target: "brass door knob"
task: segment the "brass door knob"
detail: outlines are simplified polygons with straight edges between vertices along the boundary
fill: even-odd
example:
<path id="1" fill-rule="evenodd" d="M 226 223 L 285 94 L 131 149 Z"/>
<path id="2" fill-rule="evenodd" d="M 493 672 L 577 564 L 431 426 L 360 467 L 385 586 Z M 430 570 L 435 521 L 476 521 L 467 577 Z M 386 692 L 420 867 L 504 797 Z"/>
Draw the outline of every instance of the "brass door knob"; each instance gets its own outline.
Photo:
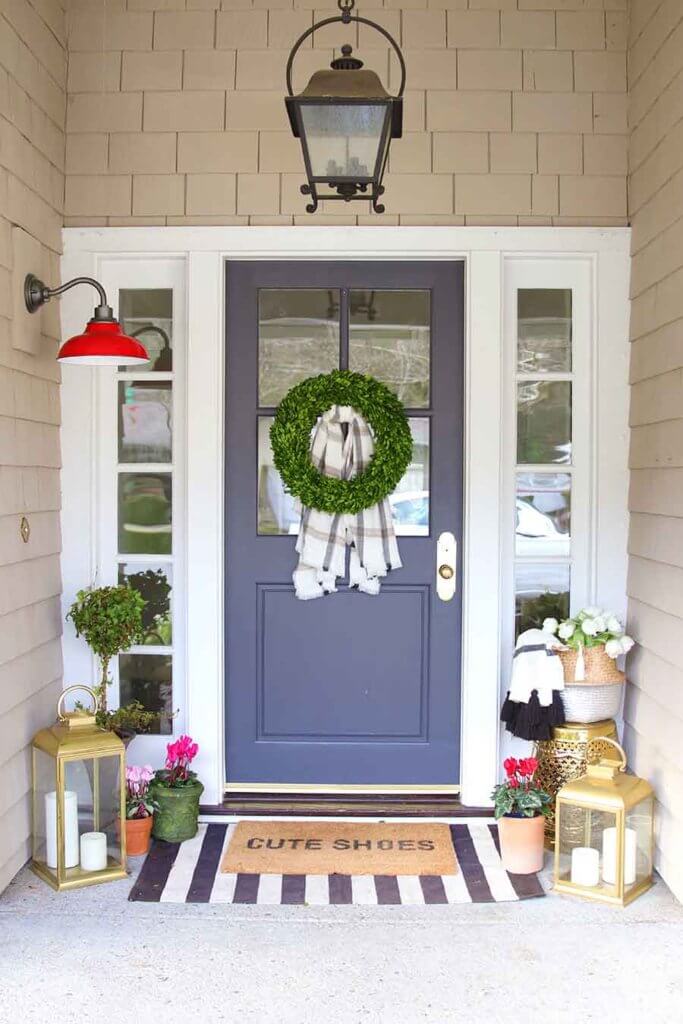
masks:
<path id="1" fill-rule="evenodd" d="M 454 570 L 453 567 L 447 564 L 441 564 L 438 569 L 438 573 L 441 578 L 445 580 L 449 580 L 453 578 L 454 574 Z"/>

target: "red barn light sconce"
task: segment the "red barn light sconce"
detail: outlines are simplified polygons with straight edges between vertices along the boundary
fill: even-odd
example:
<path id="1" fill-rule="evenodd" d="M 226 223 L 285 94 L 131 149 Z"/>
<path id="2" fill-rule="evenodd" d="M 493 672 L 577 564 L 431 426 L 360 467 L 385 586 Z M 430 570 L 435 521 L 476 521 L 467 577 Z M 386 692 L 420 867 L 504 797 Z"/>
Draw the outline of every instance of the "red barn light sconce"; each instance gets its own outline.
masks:
<path id="1" fill-rule="evenodd" d="M 306 212 L 315 213 L 321 200 L 369 200 L 375 213 L 383 213 L 385 208 L 378 200 L 384 192 L 382 182 L 391 140 L 402 136 L 402 112 L 406 75 L 405 61 L 397 43 L 383 27 L 368 19 L 351 13 L 356 0 L 336 0 L 342 14 L 316 22 L 299 37 L 290 53 L 286 70 L 287 95 L 285 103 L 294 136 L 300 140 L 308 183 L 301 186 L 301 193 L 312 197 Z M 375 71 L 363 70 L 363 62 L 352 56 L 352 47 L 346 44 L 341 49 L 342 56 L 332 61 L 330 70 L 316 71 L 302 92 L 295 95 L 292 86 L 292 68 L 297 52 L 309 36 L 322 27 L 334 23 L 367 25 L 385 37 L 397 55 L 401 75 L 398 93 L 394 96 L 387 92 Z M 326 184 L 331 191 L 324 195 L 320 191 Z"/>
<path id="2" fill-rule="evenodd" d="M 24 283 L 24 296 L 26 308 L 29 313 L 35 313 L 49 300 L 80 284 L 87 284 L 95 288 L 99 295 L 99 304 L 95 307 L 92 319 L 87 324 L 83 333 L 67 340 L 61 347 L 57 359 L 64 363 L 99 366 L 132 366 L 149 362 L 149 356 L 143 345 L 123 332 L 108 303 L 105 291 L 100 282 L 88 277 L 78 277 L 54 289 L 49 288 L 33 274 L 27 274 Z"/>

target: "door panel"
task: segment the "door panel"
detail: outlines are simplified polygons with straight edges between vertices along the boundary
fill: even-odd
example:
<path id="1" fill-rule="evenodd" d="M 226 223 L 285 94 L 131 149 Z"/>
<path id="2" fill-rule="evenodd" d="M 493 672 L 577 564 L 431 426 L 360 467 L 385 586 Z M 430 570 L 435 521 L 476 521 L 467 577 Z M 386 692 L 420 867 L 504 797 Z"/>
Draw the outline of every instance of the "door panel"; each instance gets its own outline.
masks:
<path id="1" fill-rule="evenodd" d="M 462 536 L 462 432 L 463 268 L 461 263 L 230 263 L 227 268 L 226 501 L 226 720 L 228 782 L 340 785 L 453 785 L 459 778 L 460 670 L 460 568 L 455 600 L 445 603 L 436 596 L 436 540 L 443 530 Z M 338 593 L 306 603 L 296 600 L 292 584 L 299 511 L 273 467 L 268 432 L 278 400 L 298 381 L 338 366 L 374 374 L 399 392 L 409 414 L 414 442 L 414 459 L 391 500 L 403 567 L 387 576 L 377 597 L 359 594 L 340 581 Z"/>

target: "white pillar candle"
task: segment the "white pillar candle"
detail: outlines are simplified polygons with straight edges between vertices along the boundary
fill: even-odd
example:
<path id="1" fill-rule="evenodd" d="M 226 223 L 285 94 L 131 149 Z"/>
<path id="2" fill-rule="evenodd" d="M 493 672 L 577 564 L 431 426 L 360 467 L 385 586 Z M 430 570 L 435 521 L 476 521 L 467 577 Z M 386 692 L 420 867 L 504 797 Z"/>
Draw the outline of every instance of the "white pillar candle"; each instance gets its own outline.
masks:
<path id="1" fill-rule="evenodd" d="M 617 869 L 617 831 L 615 827 L 604 829 L 602 843 L 602 856 L 603 860 L 602 875 L 605 882 L 612 885 L 616 885 Z M 636 853 L 637 843 L 636 830 L 626 827 L 624 837 L 624 886 L 633 885 L 636 879 Z"/>
<path id="2" fill-rule="evenodd" d="M 104 870 L 107 866 L 107 838 L 105 832 L 88 832 L 82 834 L 80 838 L 80 865 L 83 870 L 88 871 Z"/>
<path id="3" fill-rule="evenodd" d="M 588 847 L 579 847 L 572 850 L 571 857 L 571 884 L 587 887 L 593 887 L 599 885 L 600 874 L 599 851 Z"/>
<path id="4" fill-rule="evenodd" d="M 75 791 L 64 791 L 64 868 L 71 868 L 77 866 L 79 862 L 79 840 L 77 795 Z M 54 790 L 45 794 L 46 855 L 47 866 L 52 869 L 57 870 L 57 795 Z"/>

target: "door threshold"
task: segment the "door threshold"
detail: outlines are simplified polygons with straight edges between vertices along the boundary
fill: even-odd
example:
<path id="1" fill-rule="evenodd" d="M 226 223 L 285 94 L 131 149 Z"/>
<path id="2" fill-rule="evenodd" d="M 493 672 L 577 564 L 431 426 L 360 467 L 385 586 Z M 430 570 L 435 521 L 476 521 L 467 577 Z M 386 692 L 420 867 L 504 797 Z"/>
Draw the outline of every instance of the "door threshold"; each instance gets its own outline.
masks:
<path id="1" fill-rule="evenodd" d="M 367 793 L 305 793 L 241 792 L 226 794 L 222 803 L 215 805 L 200 805 L 200 813 L 204 815 L 259 816 L 269 815 L 275 817 L 292 815 L 324 817 L 330 816 L 371 817 L 491 817 L 491 808 L 464 807 L 455 793 L 395 793 L 391 794 Z"/>

